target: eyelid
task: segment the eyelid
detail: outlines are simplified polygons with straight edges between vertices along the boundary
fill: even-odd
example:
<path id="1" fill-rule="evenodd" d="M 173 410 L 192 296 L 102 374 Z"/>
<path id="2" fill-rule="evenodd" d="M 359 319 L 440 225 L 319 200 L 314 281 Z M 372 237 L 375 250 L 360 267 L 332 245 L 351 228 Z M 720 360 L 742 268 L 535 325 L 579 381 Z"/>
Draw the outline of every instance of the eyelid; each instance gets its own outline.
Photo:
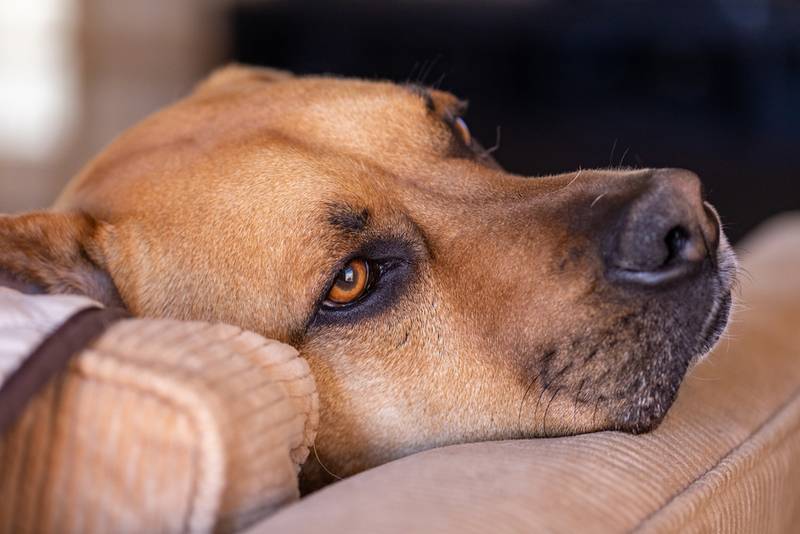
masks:
<path id="1" fill-rule="evenodd" d="M 443 119 L 448 125 L 454 125 L 455 121 L 460 118 L 463 120 L 467 113 L 468 109 L 468 103 L 465 101 L 458 101 L 457 103 L 446 110 L 444 114 Z"/>
<path id="2" fill-rule="evenodd" d="M 453 126 L 458 119 L 464 120 L 464 118 L 467 114 L 469 106 L 469 102 L 465 100 L 458 100 L 447 107 L 444 113 L 443 119 L 448 125 Z"/>
<path id="3" fill-rule="evenodd" d="M 443 109 L 442 117 L 446 122 L 450 123 L 458 117 L 464 116 L 467 112 L 470 101 L 452 98 L 452 102 L 447 102 Z M 436 101 L 429 87 L 416 83 L 410 83 L 405 85 L 410 91 L 422 99 L 429 112 L 436 113 L 437 109 Z"/>
<path id="4" fill-rule="evenodd" d="M 469 100 L 459 100 L 454 104 L 453 109 L 454 115 L 457 117 L 462 117 L 467 114 L 469 106 Z"/>

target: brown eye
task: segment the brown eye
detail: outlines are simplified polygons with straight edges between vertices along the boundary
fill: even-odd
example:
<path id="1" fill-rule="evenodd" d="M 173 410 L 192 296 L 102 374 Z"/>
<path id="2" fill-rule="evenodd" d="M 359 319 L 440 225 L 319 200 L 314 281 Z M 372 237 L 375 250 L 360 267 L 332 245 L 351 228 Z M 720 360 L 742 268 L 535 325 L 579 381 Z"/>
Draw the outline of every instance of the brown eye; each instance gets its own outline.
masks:
<path id="1" fill-rule="evenodd" d="M 342 306 L 354 302 L 364 295 L 367 289 L 370 275 L 369 263 L 362 259 L 354 259 L 347 264 L 338 274 L 327 296 L 325 303 L 331 306 Z"/>
<path id="2" fill-rule="evenodd" d="M 467 125 L 463 118 L 457 117 L 453 122 L 453 127 L 464 143 L 464 144 L 469 146 L 471 143 L 471 134 Z"/>

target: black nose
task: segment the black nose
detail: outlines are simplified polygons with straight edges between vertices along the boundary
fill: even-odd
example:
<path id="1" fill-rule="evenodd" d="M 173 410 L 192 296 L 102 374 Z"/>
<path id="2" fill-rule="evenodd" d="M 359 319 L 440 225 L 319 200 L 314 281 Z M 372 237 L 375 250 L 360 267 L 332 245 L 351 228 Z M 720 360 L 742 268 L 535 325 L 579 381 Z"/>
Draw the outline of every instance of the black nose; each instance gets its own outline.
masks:
<path id="1" fill-rule="evenodd" d="M 657 170 L 648 178 L 641 193 L 623 208 L 606 258 L 609 278 L 615 282 L 635 284 L 643 286 L 656 287 L 688 278 L 699 271 L 704 261 L 714 262 L 719 241 L 719 222 L 712 208 L 703 200 L 700 181 L 696 175 L 688 171 L 677 169 Z"/>

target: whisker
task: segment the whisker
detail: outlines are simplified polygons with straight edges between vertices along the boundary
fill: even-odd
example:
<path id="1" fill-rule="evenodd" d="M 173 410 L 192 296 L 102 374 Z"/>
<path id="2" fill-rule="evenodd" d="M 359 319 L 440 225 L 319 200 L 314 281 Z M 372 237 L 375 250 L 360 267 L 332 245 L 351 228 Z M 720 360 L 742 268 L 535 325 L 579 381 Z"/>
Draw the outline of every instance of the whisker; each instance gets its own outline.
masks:
<path id="1" fill-rule="evenodd" d="M 417 75 L 415 81 L 416 84 L 422 84 L 422 81 L 424 74 L 423 74 L 427 68 L 428 62 L 427 58 L 426 60 L 423 60 L 418 70 Z"/>
<path id="2" fill-rule="evenodd" d="M 618 140 L 616 137 L 614 140 L 609 158 L 609 162 L 608 166 L 611 167 L 613 166 L 613 158 L 616 148 Z"/>
<path id="3" fill-rule="evenodd" d="M 605 193 L 602 193 L 595 198 L 590 205 L 590 209 L 594 207 L 597 203 L 600 200 L 605 196 L 606 196 L 607 193 L 603 192 Z"/>
<path id="4" fill-rule="evenodd" d="M 692 374 L 688 374 L 690 375 L 687 375 L 687 380 L 692 381 L 709 382 L 713 382 L 721 380 L 720 378 L 710 377 L 703 377 Z"/>
<path id="5" fill-rule="evenodd" d="M 588 379 L 585 378 L 581 380 L 576 396 L 575 397 L 574 407 L 573 414 L 573 427 L 577 427 L 577 414 L 578 406 L 580 395 L 585 384 Z"/>
<path id="6" fill-rule="evenodd" d="M 547 436 L 546 426 L 547 416 L 550 407 L 553 401 L 559 392 L 563 387 L 558 387 L 555 391 L 551 397 L 550 401 L 548 403 L 544 412 L 543 425 L 542 427 L 544 436 Z"/>
<path id="7" fill-rule="evenodd" d="M 592 419 L 591 429 L 589 430 L 593 430 L 595 427 L 595 423 L 597 411 L 599 407 L 600 400 L 600 396 L 596 397 L 596 400 L 593 412 Z"/>
<path id="8" fill-rule="evenodd" d="M 520 403 L 518 418 L 518 430 L 522 436 L 523 433 L 521 425 L 521 417 L 524 406 L 525 401 L 527 397 L 530 392 L 533 385 L 538 378 L 538 374 L 532 378 L 523 395 L 522 399 Z"/>
<path id="9" fill-rule="evenodd" d="M 738 266 L 737 273 L 737 283 L 740 277 L 744 277 L 749 282 L 753 282 L 754 278 L 753 274 L 746 268 L 740 265 Z"/>
<path id="10" fill-rule="evenodd" d="M 542 390 L 535 406 L 534 411 L 532 416 L 535 420 L 536 415 L 538 412 L 538 406 L 539 406 L 544 394 L 547 390 L 548 388 L 547 386 L 543 384 Z"/>
<path id="11" fill-rule="evenodd" d="M 569 182 L 562 186 L 548 193 L 550 195 L 558 193 L 566 189 L 572 185 L 581 175 L 584 169 L 579 168 L 575 175 Z"/>
<path id="12" fill-rule="evenodd" d="M 312 448 L 315 457 L 317 461 L 324 471 L 334 478 L 338 480 L 342 480 L 344 478 L 335 474 L 327 468 L 321 460 L 318 454 L 315 444 L 312 444 Z"/>
<path id="13" fill-rule="evenodd" d="M 416 73 L 419 67 L 419 62 L 415 61 L 407 78 L 406 79 L 405 84 L 407 85 L 411 84 L 412 80 L 412 79 L 416 80 L 414 77 L 415 71 Z"/>
<path id="14" fill-rule="evenodd" d="M 496 128 L 496 137 L 495 144 L 489 148 L 484 150 L 484 155 L 488 155 L 491 154 L 500 148 L 501 134 L 501 127 L 499 124 Z"/>
<path id="15" fill-rule="evenodd" d="M 572 180 L 571 180 L 561 189 L 565 189 L 572 185 L 574 182 L 578 180 L 578 179 L 582 173 L 582 169 L 579 168 Z"/>
<path id="16" fill-rule="evenodd" d="M 427 61 L 422 65 L 424 65 L 423 70 L 420 77 L 417 81 L 421 84 L 424 84 L 434 67 L 438 63 L 442 56 L 441 54 L 437 54 L 434 58 L 429 61 Z"/>
<path id="17" fill-rule="evenodd" d="M 732 309 L 740 309 L 748 311 L 754 308 L 744 299 L 738 298 L 740 299 L 734 299 L 731 303 Z"/>
<path id="18" fill-rule="evenodd" d="M 623 165 L 624 160 L 630 149 L 630 147 L 627 147 L 623 153 L 619 163 L 619 164 L 620 169 Z"/>

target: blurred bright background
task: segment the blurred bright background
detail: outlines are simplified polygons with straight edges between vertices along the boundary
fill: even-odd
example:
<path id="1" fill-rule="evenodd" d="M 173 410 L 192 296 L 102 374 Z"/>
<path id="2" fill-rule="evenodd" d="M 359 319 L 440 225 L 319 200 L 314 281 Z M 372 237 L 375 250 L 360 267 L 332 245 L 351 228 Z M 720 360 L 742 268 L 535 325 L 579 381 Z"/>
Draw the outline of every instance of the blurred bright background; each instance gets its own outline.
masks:
<path id="1" fill-rule="evenodd" d="M 1 0 L 0 11 L 0 211 L 9 212 L 46 207 L 80 166 L 126 127 L 184 94 L 212 67 L 231 60 L 275 66 L 303 73 L 329 73 L 435 84 L 470 100 L 469 125 L 486 146 L 494 144 L 500 126 L 499 161 L 510 171 L 533 175 L 590 167 L 627 166 L 675 166 L 693 169 L 702 177 L 734 240 L 771 214 L 800 207 L 800 1 L 708 0 L 553 1 L 545 0 L 354 2 L 183 0 Z"/>

